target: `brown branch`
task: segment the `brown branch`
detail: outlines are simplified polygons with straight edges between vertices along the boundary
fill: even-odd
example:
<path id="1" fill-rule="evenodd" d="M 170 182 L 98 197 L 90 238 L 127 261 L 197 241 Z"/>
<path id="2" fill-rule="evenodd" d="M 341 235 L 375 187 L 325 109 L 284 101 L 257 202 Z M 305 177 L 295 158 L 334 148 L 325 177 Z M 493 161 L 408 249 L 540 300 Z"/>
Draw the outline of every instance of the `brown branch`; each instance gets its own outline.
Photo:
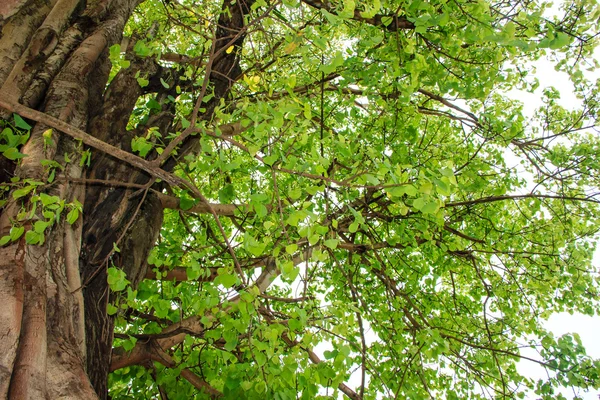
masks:
<path id="1" fill-rule="evenodd" d="M 237 210 L 245 211 L 249 211 L 249 206 L 244 204 L 239 205 L 235 204 L 199 203 L 186 210 L 181 209 L 180 204 L 180 198 L 157 192 L 157 195 L 162 204 L 163 208 L 179 210 L 190 213 L 208 214 L 214 212 L 220 216 L 234 216 Z"/>
<path id="2" fill-rule="evenodd" d="M 148 342 L 141 342 L 139 340 L 131 351 L 127 352 L 121 347 L 113 350 L 111 360 L 110 372 L 133 365 L 141 365 L 150 359 L 148 348 Z"/>
<path id="3" fill-rule="evenodd" d="M 161 333 L 152 335 L 155 343 L 162 349 L 168 349 L 182 342 L 188 334 L 201 335 L 204 331 L 204 325 L 201 321 L 204 315 L 196 315 L 182 320 L 163 329 Z M 148 342 L 138 341 L 131 352 L 127 353 L 120 348 L 114 349 L 110 370 L 112 371 L 132 365 L 139 365 L 147 359 L 149 352 L 146 348 Z M 254 286 L 258 288 L 260 294 L 264 293 L 280 272 L 273 257 L 266 257 L 253 264 L 253 267 L 264 266 L 262 273 L 254 282 Z M 292 258 L 294 265 L 299 264 L 312 255 L 312 247 L 303 251 Z M 239 295 L 228 300 L 226 307 L 221 304 L 221 309 L 225 311 L 229 310 L 232 305 L 238 303 L 241 298 Z M 210 314 L 205 314 L 210 320 L 214 319 L 214 315 Z"/>
<path id="4" fill-rule="evenodd" d="M 441 96 L 432 93 L 426 90 L 421 88 L 422 89 L 418 89 L 418 92 L 430 98 L 431 99 L 439 102 L 450 108 L 460 112 L 468 116 L 475 124 L 479 125 L 479 121 L 477 117 L 473 113 L 455 105 L 446 99 Z"/>
<path id="5" fill-rule="evenodd" d="M 449 223 L 445 223 L 444 225 L 444 229 L 460 237 L 468 240 L 471 241 L 479 243 L 485 243 L 485 241 L 484 240 L 473 237 L 470 236 L 453 228 Z"/>
<path id="6" fill-rule="evenodd" d="M 312 296 L 308 296 L 296 298 L 291 298 L 272 296 L 262 294 L 258 296 L 260 297 L 269 300 L 286 303 L 294 303 L 303 302 L 308 300 L 312 300 L 315 298 Z"/>
<path id="7" fill-rule="evenodd" d="M 160 280 L 181 282 L 188 281 L 188 268 L 180 267 L 176 267 L 174 268 L 160 273 Z M 218 276 L 217 272 L 217 268 L 209 268 L 210 274 L 209 276 L 201 276 L 193 281 L 197 282 L 211 282 Z M 157 273 L 149 267 L 144 278 L 152 280 L 157 280 Z"/>
<path id="8" fill-rule="evenodd" d="M 214 388 L 189 369 L 187 368 L 181 370 L 180 375 L 190 383 L 197 389 L 207 393 L 211 399 L 217 399 L 223 396 L 221 392 Z M 160 348 L 155 346 L 151 355 L 151 359 L 160 363 L 169 368 L 175 368 L 177 365 L 170 355 Z"/>
<path id="9" fill-rule="evenodd" d="M 592 197 L 599 195 L 598 193 L 587 197 L 577 197 L 567 196 L 551 195 L 535 194 L 513 195 L 492 196 L 466 201 L 446 203 L 444 207 L 448 208 L 451 207 L 466 206 L 485 203 L 488 203 L 506 200 L 517 200 L 530 198 L 545 199 L 554 199 L 570 201 L 574 201 L 591 202 L 600 204 L 600 200 L 595 199 Z"/>
<path id="10" fill-rule="evenodd" d="M 360 11 L 355 10 L 352 19 L 360 22 L 364 22 L 374 26 L 383 27 L 392 32 L 400 30 L 411 30 L 415 28 L 414 23 L 408 20 L 405 16 L 376 14 L 373 18 L 366 18 L 362 16 Z M 302 0 L 302 2 L 314 8 L 321 10 L 321 9 L 335 14 L 335 6 L 328 1 L 312 0 Z M 391 18 L 391 22 L 386 27 L 382 21 L 386 18 Z"/>
<path id="11" fill-rule="evenodd" d="M 160 201 L 163 208 L 178 210 L 188 213 L 209 214 L 211 207 L 219 216 L 234 216 L 237 209 L 243 212 L 250 212 L 250 207 L 245 204 L 239 204 L 199 203 L 184 211 L 180 206 L 180 198 L 168 195 L 164 193 L 151 189 Z M 68 177 L 64 178 L 60 177 L 56 179 L 72 182 L 84 184 L 84 185 L 91 184 L 142 189 L 146 189 L 147 185 L 121 181 L 84 178 L 72 178 Z"/>
<path id="12" fill-rule="evenodd" d="M 123 150 L 106 143 L 71 125 L 56 118 L 9 100 L 0 100 L 0 107 L 35 121 L 39 122 L 56 129 L 92 147 L 147 172 L 152 176 L 163 180 L 173 186 L 189 189 L 191 193 L 205 205 L 213 216 L 222 235 L 233 259 L 236 270 L 244 283 L 246 280 L 233 249 L 215 210 L 212 207 L 206 198 L 193 184 L 186 180 L 164 170 L 154 164 Z"/>
<path id="13" fill-rule="evenodd" d="M 56 118 L 9 100 L 5 99 L 0 99 L 0 107 L 37 122 L 41 123 L 58 130 L 67 135 L 75 139 L 80 140 L 87 145 L 127 163 L 144 171 L 156 178 L 161 179 L 174 186 L 186 187 L 195 192 L 198 190 L 189 182 L 157 167 L 151 163 L 133 154 L 113 146 L 99 139 L 92 136 L 84 131 Z"/>
<path id="14" fill-rule="evenodd" d="M 151 267 L 146 271 L 145 279 L 155 280 L 159 279 L 162 280 L 182 282 L 183 281 L 189 281 L 187 274 L 188 268 L 184 267 L 174 267 L 170 269 L 165 268 L 158 271 L 162 277 L 157 278 L 157 273 Z M 193 281 L 197 282 L 212 282 L 218 275 L 218 269 L 223 267 L 213 266 L 207 268 L 210 273 L 210 276 L 202 276 Z M 245 270 L 252 270 L 259 267 L 265 266 L 268 261 L 260 260 L 241 264 L 241 268 Z"/>
<path id="15" fill-rule="evenodd" d="M 317 365 L 323 362 L 316 353 L 309 348 L 305 347 L 299 342 L 290 338 L 285 331 L 281 336 L 285 343 L 290 347 L 300 346 L 308 355 L 309 360 L 316 365 Z M 353 390 L 344 383 L 343 382 L 338 384 L 338 389 L 351 399 L 354 400 L 362 400 L 361 396 L 360 396 Z M 273 317 L 267 313 L 262 313 L 268 323 L 278 322 L 280 321 L 275 321 Z"/>

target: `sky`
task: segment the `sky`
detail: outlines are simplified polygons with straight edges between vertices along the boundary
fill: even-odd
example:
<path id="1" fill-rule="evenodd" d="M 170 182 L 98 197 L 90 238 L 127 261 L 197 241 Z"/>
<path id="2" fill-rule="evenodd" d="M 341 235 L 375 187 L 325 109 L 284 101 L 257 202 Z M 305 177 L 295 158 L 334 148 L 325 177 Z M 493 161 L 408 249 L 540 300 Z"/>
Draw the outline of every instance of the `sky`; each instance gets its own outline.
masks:
<path id="1" fill-rule="evenodd" d="M 534 64 L 536 71 L 534 75 L 541 83 L 539 88 L 533 93 L 529 93 L 514 91 L 510 93 L 514 98 L 523 102 L 525 115 L 531 115 L 539 105 L 543 89 L 551 85 L 557 89 L 561 95 L 559 103 L 565 107 L 575 108 L 581 105 L 581 101 L 573 93 L 572 85 L 567 74 L 563 72 L 557 72 L 552 63 L 545 59 L 541 59 Z M 580 314 L 570 314 L 565 312 L 552 315 L 545 324 L 546 329 L 552 331 L 556 337 L 569 333 L 578 333 L 588 355 L 594 358 L 600 358 L 600 316 L 592 317 Z M 521 372 L 533 378 L 544 378 L 546 374 L 542 367 L 523 360 L 518 367 Z M 600 390 L 594 390 L 587 392 L 575 392 L 566 388 L 560 391 L 569 400 L 578 397 L 587 400 L 600 400 Z M 593 268 L 600 272 L 600 249 L 596 248 L 592 264 Z M 553 7 L 548 10 L 548 16 L 559 14 L 560 5 L 566 1 L 556 1 Z M 585 75 L 590 80 L 600 79 L 600 71 L 586 72 Z M 596 49 L 595 59 L 600 61 L 600 49 Z M 539 397 L 533 394 L 527 398 L 533 400 Z"/>
<path id="2" fill-rule="evenodd" d="M 529 93 L 515 90 L 508 93 L 511 97 L 524 103 L 523 111 L 525 115 L 533 115 L 535 109 L 540 106 L 543 90 L 551 85 L 561 93 L 559 104 L 565 107 L 574 109 L 581 105 L 581 101 L 573 94 L 573 86 L 565 72 L 557 72 L 554 68 L 553 63 L 544 58 L 532 64 L 536 70 L 533 75 L 539 79 L 541 86 L 533 93 Z M 570 314 L 565 312 L 552 315 L 544 325 L 549 330 L 553 332 L 556 338 L 568 333 L 578 333 L 588 355 L 594 358 L 600 358 L 600 316 L 592 317 L 580 314 Z M 537 364 L 527 361 L 521 361 L 518 365 L 519 372 L 534 379 L 538 379 L 547 377 L 545 370 Z M 565 388 L 559 391 L 569 400 L 577 398 L 585 400 L 600 400 L 600 390 L 594 390 L 587 392 L 580 391 L 575 392 L 570 388 Z M 600 271 L 600 249 L 596 249 L 592 264 L 596 271 Z M 354 387 L 360 384 L 358 370 L 348 382 L 349 386 Z M 330 345 L 323 343 L 314 350 L 322 357 L 323 351 L 332 349 Z M 585 76 L 591 80 L 600 79 L 600 71 L 586 73 Z M 536 400 L 540 397 L 532 393 L 525 398 L 529 400 Z M 538 354 L 533 351 L 530 355 L 523 351 L 523 355 L 529 355 L 533 358 L 539 358 Z M 559 10 L 556 6 L 549 10 L 550 14 Z M 600 60 L 600 50 L 596 50 L 596 59 Z"/>
<path id="3" fill-rule="evenodd" d="M 545 326 L 558 337 L 567 333 L 579 333 L 582 343 L 586 347 L 588 355 L 596 358 L 600 358 L 600 317 L 596 316 L 594 317 L 578 314 L 571 315 L 567 313 L 559 313 L 550 317 Z M 533 378 L 544 378 L 546 375 L 542 368 L 531 364 L 531 362 L 523 361 L 519 364 L 519 371 Z M 576 395 L 585 400 L 598 400 L 600 397 L 600 390 L 594 390 L 587 392 L 573 392 L 573 390 L 565 388 L 560 392 L 568 399 L 572 399 Z M 536 399 L 539 397 L 532 394 L 528 399 Z M 597 265 L 599 260 L 597 250 L 595 260 Z"/>
<path id="4" fill-rule="evenodd" d="M 543 91 L 547 87 L 552 86 L 560 92 L 561 97 L 558 103 L 567 108 L 575 109 L 581 105 L 581 101 L 573 93 L 573 86 L 566 73 L 556 71 L 552 62 L 545 59 L 541 59 L 531 65 L 535 67 L 534 75 L 539 81 L 541 86 L 533 93 L 514 90 L 507 94 L 511 97 L 524 103 L 523 111 L 525 116 L 531 116 L 540 105 Z M 600 358 L 600 316 L 592 317 L 580 314 L 570 314 L 565 312 L 551 315 L 544 325 L 546 329 L 554 333 L 556 338 L 568 333 L 578 333 L 588 355 L 594 358 Z M 529 361 L 521 361 L 518 365 L 519 371 L 524 375 L 537 380 L 547 377 L 546 371 L 541 366 Z M 559 391 L 568 399 L 600 400 L 600 390 L 594 390 L 587 392 L 580 391 L 575 392 L 570 388 L 565 388 Z M 351 387 L 357 387 L 360 383 L 360 371 L 356 371 L 346 383 Z M 324 351 L 333 349 L 329 343 L 322 343 L 313 350 L 323 359 Z M 597 249 L 594 255 L 592 265 L 595 270 L 600 272 L 600 249 Z M 585 77 L 591 80 L 600 79 L 600 71 L 586 72 Z M 559 5 L 562 1 L 557 1 L 554 7 L 548 10 L 548 16 L 559 12 Z M 532 350 L 530 354 L 523 350 L 522 354 L 534 358 L 539 358 L 538 354 Z M 377 340 L 376 335 L 367 332 L 367 341 Z M 532 393 L 525 398 L 529 400 L 536 400 L 540 397 Z M 596 59 L 600 61 L 600 50 L 596 49 Z M 322 390 L 320 394 L 327 394 L 326 390 Z M 467 104 L 458 104 L 465 107 Z M 514 163 L 518 163 L 516 157 Z"/>
<path id="5" fill-rule="evenodd" d="M 536 71 L 535 75 L 541 83 L 535 93 L 528 93 L 515 91 L 509 92 L 511 96 L 523 102 L 525 115 L 531 115 L 540 104 L 540 100 L 543 89 L 551 85 L 561 93 L 560 104 L 565 107 L 577 108 L 582 102 L 572 93 L 572 85 L 566 73 L 556 71 L 550 62 L 542 59 L 535 63 Z M 588 354 L 594 358 L 600 358 L 600 316 L 592 317 L 580 314 L 558 313 L 551 316 L 544 326 L 557 337 L 569 333 L 578 333 Z M 535 378 L 542 378 L 546 376 L 545 371 L 540 367 L 530 362 L 522 361 L 519 365 L 519 369 L 522 373 Z M 600 400 L 600 390 L 596 391 L 574 393 L 571 389 L 565 389 L 560 392 L 569 400 L 577 396 L 585 400 Z M 596 271 L 600 271 L 600 249 L 596 249 L 592 264 Z M 600 79 L 600 71 L 586 73 L 588 79 Z M 600 60 L 600 50 L 596 49 L 596 59 Z M 534 400 L 539 397 L 533 394 L 526 399 Z"/>

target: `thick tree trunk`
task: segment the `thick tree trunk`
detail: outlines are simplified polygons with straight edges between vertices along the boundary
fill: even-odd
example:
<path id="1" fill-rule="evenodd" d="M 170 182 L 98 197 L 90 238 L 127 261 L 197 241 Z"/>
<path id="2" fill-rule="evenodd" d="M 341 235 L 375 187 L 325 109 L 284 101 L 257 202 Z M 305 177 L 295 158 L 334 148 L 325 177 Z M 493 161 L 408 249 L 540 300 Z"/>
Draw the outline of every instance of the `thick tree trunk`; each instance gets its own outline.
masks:
<path id="1" fill-rule="evenodd" d="M 101 398 L 106 397 L 113 337 L 113 322 L 106 312 L 107 305 L 111 298 L 109 291 L 106 272 L 111 263 L 124 269 L 134 289 L 145 275 L 146 257 L 158 236 L 162 222 L 162 205 L 153 192 L 127 189 L 123 187 L 97 186 L 89 185 L 87 189 L 84 216 L 82 251 L 80 257 L 80 269 L 84 287 L 86 323 L 87 352 L 88 356 L 87 371 L 94 388 Z M 129 117 L 139 96 L 158 87 L 154 83 L 163 71 L 153 60 L 133 60 L 130 68 L 120 71 L 111 83 L 104 96 L 104 102 L 90 122 L 89 130 L 91 134 L 117 147 L 129 150 L 131 135 L 125 133 Z M 95 154 L 93 162 L 87 173 L 87 178 L 118 182 L 145 184 L 151 181 L 148 175 L 106 154 Z M 150 126 L 159 126 L 164 132 L 173 120 L 172 114 L 165 113 L 166 118 L 154 117 L 149 120 Z M 134 76 L 141 70 L 150 75 L 151 84 L 142 90 Z M 119 246 L 120 252 L 112 255 L 114 242 Z"/>
<path id="2" fill-rule="evenodd" d="M 5 183 L 13 174 L 18 178 L 46 182 L 48 172 L 42 165 L 41 160 L 54 160 L 65 167 L 52 185 L 41 186 L 36 190 L 71 202 L 76 200 L 84 204 L 83 217 L 71 226 L 63 217 L 46 231 L 44 244 L 28 245 L 24 238 L 0 250 L 0 351 L 0 398 L 30 399 L 47 398 L 106 398 L 113 337 L 113 321 L 107 314 L 107 304 L 111 299 L 107 281 L 107 268 L 113 265 L 123 268 L 134 289 L 146 274 L 146 258 L 159 233 L 162 222 L 162 206 L 154 192 L 118 186 L 81 184 L 83 177 L 149 186 L 155 179 L 107 154 L 94 152 L 91 166 L 84 171 L 79 165 L 80 148 L 77 142 L 59 132 L 53 132 L 51 144 L 44 140 L 43 133 L 49 128 L 39 122 L 32 130 L 30 139 L 21 151 L 27 155 L 17 167 L 9 160 L 2 160 L 0 175 Z M 107 88 L 106 84 L 110 70 L 108 47 L 120 42 L 125 23 L 140 0 L 38 0 L 10 0 L 0 24 L 0 97 L 37 109 L 82 130 L 118 148 L 129 151 L 132 134 L 125 129 L 138 96 L 153 92 L 164 107 L 139 128 L 156 127 L 166 137 L 174 118 L 173 103 L 160 101 L 173 93 L 176 83 L 166 90 L 161 82 L 180 83 L 177 70 L 167 70 L 150 59 L 131 59 L 131 66 L 120 71 Z M 233 5 L 225 1 L 223 7 L 229 9 L 220 16 L 209 77 L 213 99 L 202 105 L 205 111 L 199 118 L 210 119 L 215 109 L 240 74 L 239 60 L 235 52 L 224 52 L 233 44 L 239 48 L 244 40 L 244 15 L 249 13 L 252 0 L 247 0 Z M 14 223 L 23 224 L 27 230 L 44 217 L 39 206 L 27 220 L 16 221 L 20 210 L 31 207 L 31 201 L 20 198 L 5 205 L 0 218 L 0 236 L 7 234 Z M 194 151 L 198 142 L 190 136 L 180 144 L 179 156 Z M 139 70 L 151 83 L 142 89 L 135 80 Z M 171 157 L 162 167 L 170 172 L 178 161 Z M 114 242 L 121 248 L 119 253 L 112 252 Z M 0 110 L 0 117 L 10 118 L 6 110 Z M 65 154 L 74 160 L 66 163 Z"/>
<path id="3" fill-rule="evenodd" d="M 80 254 L 84 223 L 81 219 L 71 226 L 63 218 L 46 231 L 44 244 L 28 245 L 23 237 L 15 243 L 0 250 L 0 339 L 0 398 L 28 399 L 53 398 L 87 399 L 97 397 L 87 372 L 86 355 L 91 340 L 86 340 L 86 326 L 96 324 L 89 319 L 93 314 L 84 314 L 84 294 L 86 290 L 80 277 Z M 14 2 L 2 22 L 2 35 L 0 42 L 0 96 L 41 110 L 76 127 L 86 130 L 102 96 L 109 72 L 108 47 L 120 41 L 124 26 L 138 0 L 88 1 L 66 0 L 47 1 L 32 0 L 25 2 Z M 42 134 L 48 128 L 39 122 L 32 130 L 30 140 L 21 151 L 27 155 L 14 172 L 18 178 L 45 182 L 47 172 L 40 161 L 52 159 L 64 165 L 64 169 L 51 188 L 43 191 L 69 202 L 76 200 L 88 204 L 95 199 L 86 199 L 85 187 L 74 181 L 84 177 L 84 172 L 77 161 L 65 163 L 65 154 L 75 157 L 79 152 L 77 142 L 58 132 L 53 133 L 53 143 L 44 142 Z M 6 205 L 0 219 L 0 227 L 3 235 L 8 232 L 20 209 L 32 206 L 20 199 Z M 36 221 L 44 219 L 39 207 L 29 220 L 22 222 L 28 230 Z M 13 164 L 3 159 L 3 178 L 13 173 Z M 143 259 L 153 239 L 149 238 L 149 244 L 139 250 L 136 259 Z M 106 316 L 106 305 L 95 310 L 99 315 Z M 151 226 L 156 234 L 160 226 L 159 222 Z M 93 253 L 99 252 L 93 248 L 86 248 Z M 3 110 L 2 117 L 9 117 Z M 104 351 L 110 355 L 110 347 Z"/>

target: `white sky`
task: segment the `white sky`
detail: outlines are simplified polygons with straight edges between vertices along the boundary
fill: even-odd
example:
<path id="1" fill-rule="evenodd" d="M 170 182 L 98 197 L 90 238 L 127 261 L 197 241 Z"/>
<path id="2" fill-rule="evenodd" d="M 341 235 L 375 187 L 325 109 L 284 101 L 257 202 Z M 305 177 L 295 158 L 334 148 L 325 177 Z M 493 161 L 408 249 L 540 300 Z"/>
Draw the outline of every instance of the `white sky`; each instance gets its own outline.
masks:
<path id="1" fill-rule="evenodd" d="M 535 109 L 541 105 L 542 91 L 551 85 L 561 93 L 559 104 L 567 108 L 578 108 L 582 103 L 573 93 L 573 86 L 566 73 L 555 71 L 553 63 L 543 59 L 533 64 L 536 69 L 534 76 L 538 78 L 540 85 L 534 94 L 515 90 L 510 92 L 509 96 L 524 103 L 523 111 L 525 116 L 532 115 Z M 553 332 L 556 338 L 568 333 L 578 333 L 588 355 L 594 358 L 600 358 L 600 316 L 592 317 L 580 314 L 558 313 L 551 316 L 545 324 L 546 329 Z M 519 372 L 534 379 L 546 378 L 547 374 L 541 366 L 528 361 L 521 361 L 518 366 Z M 586 400 L 600 400 L 600 391 L 593 390 L 589 392 L 575 392 L 570 388 L 564 388 L 561 392 L 566 398 L 570 400 L 576 397 Z M 358 369 L 346 383 L 351 387 L 356 387 L 360 385 L 360 373 Z M 323 359 L 323 352 L 332 349 L 331 344 L 323 342 L 313 350 Z M 593 265 L 596 271 L 600 271 L 600 249 L 597 249 L 594 256 Z M 600 71 L 588 72 L 584 75 L 591 80 L 600 79 Z M 540 358 L 535 352 L 527 353 L 524 350 L 523 355 L 528 355 L 534 358 Z M 548 14 L 557 13 L 559 7 L 555 6 L 548 10 Z M 368 340 L 376 340 L 375 334 L 367 332 Z M 540 397 L 532 393 L 526 400 L 535 400 Z M 596 59 L 600 60 L 600 49 L 596 49 Z M 325 394 L 323 387 L 319 394 Z M 561 0 L 555 3 L 560 4 Z"/>
<path id="2" fill-rule="evenodd" d="M 564 107 L 576 108 L 581 105 L 581 101 L 572 93 L 572 85 L 566 73 L 556 72 L 551 62 L 540 60 L 534 64 L 536 68 L 536 76 L 540 82 L 540 86 L 535 93 L 529 93 L 514 91 L 509 94 L 524 103 L 524 115 L 531 115 L 537 106 L 539 108 L 541 95 L 544 88 L 551 86 L 555 87 L 561 94 L 559 103 Z M 594 358 L 600 358 L 600 316 L 591 317 L 579 314 L 558 313 L 551 316 L 545 325 L 547 329 L 553 332 L 556 337 L 569 333 L 578 333 L 588 355 Z M 519 371 L 533 378 L 545 378 L 546 374 L 542 367 L 523 360 L 519 365 Z M 560 392 L 568 399 L 573 399 L 576 395 L 585 400 L 600 400 L 600 391 L 580 392 L 574 393 L 572 389 L 565 389 Z M 600 272 L 600 247 L 594 254 L 593 267 Z M 585 74 L 590 79 L 600 79 L 600 71 Z M 526 399 L 534 400 L 539 397 L 533 394 Z M 600 59 L 600 50 L 596 49 L 596 59 Z"/>
<path id="3" fill-rule="evenodd" d="M 509 96 L 524 103 L 524 116 L 532 115 L 535 109 L 540 106 L 543 90 L 551 85 L 561 93 L 559 104 L 567 108 L 578 108 L 582 103 L 573 93 L 573 87 L 566 73 L 556 71 L 552 63 L 546 60 L 540 60 L 533 64 L 536 68 L 535 76 L 540 80 L 540 87 L 533 93 L 517 91 L 510 91 Z M 558 313 L 551 316 L 544 326 L 554 333 L 555 337 L 559 337 L 567 333 L 578 333 L 588 355 L 594 358 L 600 358 L 600 316 L 591 317 L 579 314 Z M 521 361 L 518 366 L 519 371 L 524 375 L 534 379 L 546 378 L 547 374 L 541 366 L 528 361 Z M 561 392 L 567 399 L 572 400 L 577 396 L 584 400 L 600 400 L 600 391 L 593 390 L 589 392 L 575 392 L 570 388 L 564 388 Z M 360 383 L 360 371 L 357 370 L 346 383 L 351 387 L 357 387 Z M 323 359 L 323 351 L 333 349 L 329 343 L 322 343 L 313 350 Z M 593 265 L 596 271 L 600 271 L 600 249 L 597 249 L 594 256 Z M 600 79 L 600 70 L 592 73 L 586 73 L 587 79 Z M 540 357 L 535 352 L 529 353 L 523 352 L 523 355 L 528 355 L 535 359 Z M 530 400 L 536 400 L 540 397 L 533 393 L 525 399 Z M 600 50 L 596 50 L 596 56 L 600 60 Z M 326 394 L 325 390 L 321 390 L 320 394 Z"/>

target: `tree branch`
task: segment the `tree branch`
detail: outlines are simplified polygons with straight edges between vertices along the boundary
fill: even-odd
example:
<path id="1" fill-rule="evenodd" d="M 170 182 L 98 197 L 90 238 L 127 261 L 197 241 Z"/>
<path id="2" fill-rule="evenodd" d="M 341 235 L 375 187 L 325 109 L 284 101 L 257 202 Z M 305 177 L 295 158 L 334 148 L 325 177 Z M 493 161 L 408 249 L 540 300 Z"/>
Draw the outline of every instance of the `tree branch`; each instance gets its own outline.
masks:
<path id="1" fill-rule="evenodd" d="M 181 370 L 180 375 L 189 382 L 197 389 L 207 393 L 213 399 L 221 398 L 223 394 L 203 380 L 189 369 L 187 368 Z M 159 347 L 155 347 L 153 352 L 151 354 L 151 359 L 160 363 L 169 368 L 173 368 L 177 366 L 172 357 Z"/>
<path id="2" fill-rule="evenodd" d="M 157 193 L 157 195 L 162 204 L 163 208 L 179 210 L 186 212 L 204 214 L 211 213 L 211 208 L 218 216 L 234 216 L 237 210 L 245 211 L 249 211 L 249 206 L 244 204 L 236 205 L 238 204 L 231 204 L 203 203 L 201 202 L 188 209 L 182 209 L 180 205 L 180 198 L 179 198 L 162 193 Z"/>
<path id="3" fill-rule="evenodd" d="M 360 11 L 355 10 L 352 19 L 360 22 L 364 22 L 374 26 L 383 27 L 392 32 L 400 30 L 411 30 L 415 28 L 414 23 L 408 20 L 405 16 L 376 14 L 373 18 L 366 18 L 362 16 Z M 335 7 L 327 1 L 313 0 L 302 0 L 302 2 L 312 7 L 320 10 L 322 9 L 331 13 L 336 13 Z M 391 22 L 386 26 L 382 21 L 386 18 L 391 18 Z"/>
<path id="4" fill-rule="evenodd" d="M 305 347 L 299 342 L 290 338 L 285 331 L 281 336 L 281 337 L 286 344 L 290 347 L 294 347 L 298 345 L 308 354 L 308 357 L 311 362 L 316 365 L 322 363 L 322 361 L 319 357 L 314 351 L 309 348 Z M 354 400 L 361 400 L 361 397 L 353 390 L 344 383 L 342 382 L 338 384 L 338 389 L 351 399 Z M 274 321 L 273 317 L 267 313 L 263 313 L 264 318 L 270 323 L 273 323 Z"/>
<path id="5" fill-rule="evenodd" d="M 46 114 L 6 99 L 0 99 L 0 107 L 37 122 L 44 124 L 61 132 L 75 139 L 80 140 L 87 145 L 101 151 L 142 170 L 148 173 L 155 178 L 161 179 L 174 186 L 178 186 L 192 188 L 192 184 L 182 179 L 155 166 L 151 163 L 133 154 L 111 145 L 65 122 Z"/>
<path id="6" fill-rule="evenodd" d="M 449 208 L 451 207 L 466 206 L 478 204 L 488 203 L 506 200 L 515 200 L 531 198 L 544 199 L 552 199 L 572 201 L 577 201 L 597 203 L 600 204 L 600 200 L 595 199 L 594 197 L 600 195 L 600 193 L 596 193 L 592 195 L 585 197 L 562 196 L 558 195 L 546 195 L 529 193 L 531 194 L 517 195 L 513 195 L 491 196 L 472 200 L 446 203 L 444 207 Z"/>

